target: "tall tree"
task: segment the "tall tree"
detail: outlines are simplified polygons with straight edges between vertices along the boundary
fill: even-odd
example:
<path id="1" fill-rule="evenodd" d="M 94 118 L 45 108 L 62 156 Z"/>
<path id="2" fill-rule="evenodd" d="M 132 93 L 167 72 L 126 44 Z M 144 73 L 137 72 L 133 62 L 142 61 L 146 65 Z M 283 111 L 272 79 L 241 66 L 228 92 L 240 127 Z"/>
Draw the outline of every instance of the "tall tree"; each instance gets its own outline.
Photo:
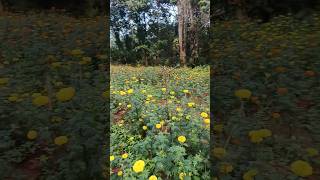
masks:
<path id="1" fill-rule="evenodd" d="M 177 0 L 178 16 L 178 22 L 179 42 L 180 66 L 192 65 L 191 66 L 196 64 L 199 57 L 199 41 L 200 35 L 205 29 L 203 28 L 207 27 L 209 20 L 209 13 L 208 9 L 209 5 L 209 1 L 205 0 Z"/>
<path id="2" fill-rule="evenodd" d="M 187 5 L 188 1 L 183 0 L 179 0 L 177 1 L 178 17 L 178 24 L 179 42 L 179 56 L 180 64 L 181 66 L 185 66 L 187 63 L 186 50 L 187 52 L 186 45 L 187 47 L 186 36 L 187 36 L 186 31 L 187 22 L 188 10 L 188 6 Z"/>

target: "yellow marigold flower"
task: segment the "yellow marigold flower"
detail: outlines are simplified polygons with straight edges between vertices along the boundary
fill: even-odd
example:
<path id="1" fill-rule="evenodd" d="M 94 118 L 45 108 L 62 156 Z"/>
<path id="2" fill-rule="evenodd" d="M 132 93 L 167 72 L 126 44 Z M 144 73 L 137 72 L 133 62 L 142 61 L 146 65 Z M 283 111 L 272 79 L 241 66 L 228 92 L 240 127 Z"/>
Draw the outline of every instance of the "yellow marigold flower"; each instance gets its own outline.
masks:
<path id="1" fill-rule="evenodd" d="M 161 88 L 161 91 L 165 92 L 166 90 L 166 88 Z"/>
<path id="2" fill-rule="evenodd" d="M 123 174 L 123 171 L 119 170 L 121 171 L 118 171 L 117 175 L 120 176 L 124 175 Z"/>
<path id="3" fill-rule="evenodd" d="M 255 177 L 258 173 L 258 171 L 254 169 L 250 170 L 245 173 L 244 172 L 243 179 L 244 180 L 254 180 L 254 175 Z"/>
<path id="4" fill-rule="evenodd" d="M 249 132 L 249 135 L 251 142 L 256 143 L 260 143 L 263 139 L 264 138 L 268 137 L 272 135 L 272 132 L 270 130 L 266 129 L 262 129 L 258 130 L 254 130 Z"/>
<path id="5" fill-rule="evenodd" d="M 113 161 L 115 158 L 116 157 L 112 155 L 109 157 L 110 161 Z"/>
<path id="6" fill-rule="evenodd" d="M 9 82 L 9 78 L 0 78 L 0 87 L 1 85 L 5 85 Z"/>
<path id="7" fill-rule="evenodd" d="M 218 125 L 213 125 L 213 130 L 219 133 L 221 133 L 223 130 L 223 125 L 221 124 L 216 124 Z"/>
<path id="8" fill-rule="evenodd" d="M 258 134 L 259 133 L 261 137 L 266 138 L 264 137 L 268 137 L 272 135 L 272 132 L 270 130 L 266 129 L 260 129 L 262 130 L 258 130 Z"/>
<path id="9" fill-rule="evenodd" d="M 124 153 L 123 155 L 122 153 L 122 158 L 125 159 L 128 157 L 128 153 Z"/>
<path id="10" fill-rule="evenodd" d="M 33 140 L 37 138 L 38 134 L 37 131 L 33 130 L 30 130 L 29 132 L 28 130 L 27 137 L 29 140 Z"/>
<path id="11" fill-rule="evenodd" d="M 177 106 L 176 111 L 181 112 L 182 110 L 182 108 L 178 107 Z"/>
<path id="12" fill-rule="evenodd" d="M 317 156 L 319 154 L 317 149 L 313 148 L 307 148 L 306 150 L 308 154 L 308 156 L 313 157 L 313 156 Z"/>
<path id="13" fill-rule="evenodd" d="M 133 89 L 129 89 L 127 92 L 129 94 L 131 94 L 135 91 Z"/>
<path id="14" fill-rule="evenodd" d="M 210 119 L 206 118 L 208 119 L 204 119 L 204 123 L 208 125 L 210 124 Z"/>
<path id="15" fill-rule="evenodd" d="M 147 95 L 147 98 L 152 98 L 154 96 L 151 95 Z"/>
<path id="16" fill-rule="evenodd" d="M 258 143 L 262 142 L 263 138 L 257 135 L 252 135 L 254 136 L 250 136 L 250 141 L 254 143 Z"/>
<path id="17" fill-rule="evenodd" d="M 145 162 L 143 160 L 139 160 L 135 162 L 133 166 L 133 171 L 137 173 L 142 172 L 143 171 L 145 166 Z"/>
<path id="18" fill-rule="evenodd" d="M 186 175 L 186 173 L 181 173 L 180 172 L 179 177 L 180 180 L 184 180 L 184 178 Z"/>
<path id="19" fill-rule="evenodd" d="M 195 103 L 194 102 L 191 102 L 187 103 L 188 107 L 190 107 L 190 108 L 195 106 Z"/>
<path id="20" fill-rule="evenodd" d="M 147 126 L 143 126 L 143 130 L 147 130 L 148 129 Z"/>
<path id="21" fill-rule="evenodd" d="M 126 92 L 124 91 L 120 91 L 120 95 L 122 96 L 126 95 Z"/>
<path id="22" fill-rule="evenodd" d="M 66 136 L 58 136 L 60 137 L 56 137 L 54 140 L 54 142 L 56 145 L 60 145 L 59 146 L 67 143 L 68 141 L 68 137 Z"/>
<path id="23" fill-rule="evenodd" d="M 174 91 L 170 91 L 170 94 L 173 95 L 176 93 Z"/>
<path id="24" fill-rule="evenodd" d="M 291 162 L 290 168 L 292 172 L 298 176 L 302 177 L 306 177 L 312 175 L 313 173 L 313 169 L 308 162 L 300 160 L 298 160 L 296 161 L 292 163 Z"/>
<path id="25" fill-rule="evenodd" d="M 146 94 L 146 90 L 145 90 L 140 91 L 144 94 L 145 92 Z"/>
<path id="26" fill-rule="evenodd" d="M 233 171 L 233 166 L 231 164 L 227 163 L 222 163 L 220 167 L 220 172 L 226 174 L 227 174 Z"/>
<path id="27" fill-rule="evenodd" d="M 161 124 L 156 124 L 156 128 L 159 129 L 161 128 Z"/>
<path id="28" fill-rule="evenodd" d="M 224 148 L 218 147 L 213 149 L 213 153 L 214 157 L 221 159 L 222 158 L 226 155 L 226 150 Z"/>
<path id="29" fill-rule="evenodd" d="M 241 99 L 249 99 L 250 98 L 252 93 L 251 92 L 250 90 L 246 89 L 240 89 L 236 91 L 235 92 L 235 96 L 236 96 Z"/>
<path id="30" fill-rule="evenodd" d="M 45 105 L 49 103 L 49 98 L 46 96 L 38 96 L 34 98 L 32 102 L 33 104 L 33 105 L 37 106 L 41 106 Z"/>
<path id="31" fill-rule="evenodd" d="M 149 177 L 149 180 L 157 180 L 157 177 L 154 175 L 153 175 Z"/>
<path id="32" fill-rule="evenodd" d="M 183 93 L 189 93 L 189 90 L 183 90 Z"/>
<path id="33" fill-rule="evenodd" d="M 186 141 L 186 137 L 184 136 L 180 136 L 179 135 L 178 140 L 180 143 L 184 143 Z"/>
<path id="34" fill-rule="evenodd" d="M 200 115 L 202 116 L 200 117 L 207 118 L 208 116 L 208 114 L 206 112 L 202 112 Z"/>
<path id="35" fill-rule="evenodd" d="M 123 103 L 118 103 L 118 106 L 121 106 L 122 104 Z"/>
<path id="36" fill-rule="evenodd" d="M 132 106 L 133 105 L 129 104 L 128 103 L 127 108 L 131 108 Z"/>
<path id="37" fill-rule="evenodd" d="M 67 88 L 63 88 L 59 90 L 56 94 L 56 98 L 60 101 L 63 102 L 71 100 L 74 97 L 75 93 L 75 89 L 73 87 L 69 87 Z"/>

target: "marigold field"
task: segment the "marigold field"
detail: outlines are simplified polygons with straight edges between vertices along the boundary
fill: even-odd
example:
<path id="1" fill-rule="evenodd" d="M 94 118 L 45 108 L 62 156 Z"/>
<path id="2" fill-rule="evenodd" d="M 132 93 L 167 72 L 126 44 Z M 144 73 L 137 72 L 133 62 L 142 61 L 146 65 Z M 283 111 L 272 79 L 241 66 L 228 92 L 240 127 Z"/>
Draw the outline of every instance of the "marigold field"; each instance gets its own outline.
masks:
<path id="1" fill-rule="evenodd" d="M 70 17 L 50 13 L 45 15 L 41 14 L 9 14 L 0 17 L 0 179 L 49 179 L 103 179 L 110 175 L 111 179 L 146 180 L 174 179 L 187 180 L 207 179 L 222 180 L 240 179 L 247 180 L 260 179 L 283 180 L 295 180 L 299 179 L 316 180 L 320 179 L 320 120 L 320 75 L 320 16 L 316 14 L 302 20 L 287 16 L 280 16 L 267 23 L 228 21 L 212 23 L 211 49 L 212 65 L 211 72 L 208 65 L 191 68 L 147 67 L 120 65 L 112 65 L 110 72 L 106 71 L 109 48 L 106 31 L 105 17 L 75 19 Z M 110 127 L 110 146 L 108 145 L 106 133 Z M 111 86 L 107 87 L 110 75 Z M 209 104 L 213 107 L 210 115 Z M 210 178 L 210 169 L 214 176 Z M 109 128 L 109 114 L 111 119 Z"/>
<path id="2" fill-rule="evenodd" d="M 317 13 L 302 20 L 289 16 L 280 16 L 267 23 L 261 24 L 254 22 L 225 21 L 214 23 L 212 27 L 212 78 L 211 94 L 213 106 L 213 115 L 212 120 L 214 133 L 211 137 L 214 146 L 211 152 L 213 156 L 213 171 L 215 178 L 220 180 L 239 179 L 249 180 L 258 179 L 287 180 L 306 179 L 313 180 L 320 179 L 320 158 L 319 153 L 320 143 L 319 124 L 320 110 L 320 80 L 319 76 L 320 68 L 319 54 L 320 50 L 320 17 Z"/>
<path id="3" fill-rule="evenodd" d="M 108 115 L 107 107 L 108 103 L 104 95 L 107 88 L 107 78 L 108 74 L 105 70 L 107 57 L 107 39 L 105 17 L 78 19 L 55 14 L 11 14 L 0 17 L 0 130 L 0 179 L 89 179 L 93 177 L 102 178 L 102 170 L 101 166 L 107 159 L 103 146 L 106 142 L 106 130 Z"/>
<path id="4" fill-rule="evenodd" d="M 110 151 L 111 171 L 111 179 L 210 179 L 209 148 L 210 121 L 209 102 L 209 89 L 210 75 L 208 66 L 194 68 L 194 69 L 187 68 L 149 67 L 111 66 L 111 123 L 111 147 Z"/>

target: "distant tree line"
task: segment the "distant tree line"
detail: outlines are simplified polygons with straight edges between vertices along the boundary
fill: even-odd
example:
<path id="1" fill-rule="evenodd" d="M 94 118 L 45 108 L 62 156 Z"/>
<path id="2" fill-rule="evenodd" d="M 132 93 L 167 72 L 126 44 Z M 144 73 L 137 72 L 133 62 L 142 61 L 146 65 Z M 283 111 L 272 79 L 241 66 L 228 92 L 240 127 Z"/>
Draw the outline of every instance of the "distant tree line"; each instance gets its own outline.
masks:
<path id="1" fill-rule="evenodd" d="M 65 12 L 75 16 L 93 16 L 97 15 L 106 14 L 107 12 L 108 5 L 107 0 L 0 0 L 0 13 L 2 13 L 6 11 L 17 12 L 35 11 L 52 10 L 65 11 Z"/>
<path id="2" fill-rule="evenodd" d="M 299 18 L 303 18 L 306 17 L 313 12 L 320 9 L 320 0 L 214 0 L 211 4 L 211 21 L 219 19 L 237 19 L 246 20 L 259 19 L 263 22 L 268 22 L 272 17 L 280 15 L 285 15 L 289 13 L 294 15 Z"/>
<path id="3" fill-rule="evenodd" d="M 210 4 L 210 0 L 147 0 L 143 1 L 131 0 L 111 0 L 111 4 L 110 23 L 112 40 L 111 45 L 111 59 L 112 63 L 128 64 L 157 65 L 167 65 L 194 66 L 208 63 L 208 32 L 209 26 Z"/>

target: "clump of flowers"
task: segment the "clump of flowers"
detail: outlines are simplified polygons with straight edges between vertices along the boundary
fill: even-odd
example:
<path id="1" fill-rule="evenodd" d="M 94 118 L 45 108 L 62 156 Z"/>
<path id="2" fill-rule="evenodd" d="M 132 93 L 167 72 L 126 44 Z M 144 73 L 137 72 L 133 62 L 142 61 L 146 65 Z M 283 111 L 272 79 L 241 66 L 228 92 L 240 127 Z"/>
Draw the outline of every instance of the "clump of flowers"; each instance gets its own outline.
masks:
<path id="1" fill-rule="evenodd" d="M 272 133 L 270 130 L 266 129 L 262 129 L 258 130 L 254 130 L 249 132 L 250 141 L 254 143 L 260 143 L 264 138 L 269 137 L 273 134 Z"/>
<path id="2" fill-rule="evenodd" d="M 145 162 L 143 160 L 139 160 L 135 162 L 133 166 L 133 171 L 137 173 L 139 173 L 143 171 L 145 166 Z"/>

